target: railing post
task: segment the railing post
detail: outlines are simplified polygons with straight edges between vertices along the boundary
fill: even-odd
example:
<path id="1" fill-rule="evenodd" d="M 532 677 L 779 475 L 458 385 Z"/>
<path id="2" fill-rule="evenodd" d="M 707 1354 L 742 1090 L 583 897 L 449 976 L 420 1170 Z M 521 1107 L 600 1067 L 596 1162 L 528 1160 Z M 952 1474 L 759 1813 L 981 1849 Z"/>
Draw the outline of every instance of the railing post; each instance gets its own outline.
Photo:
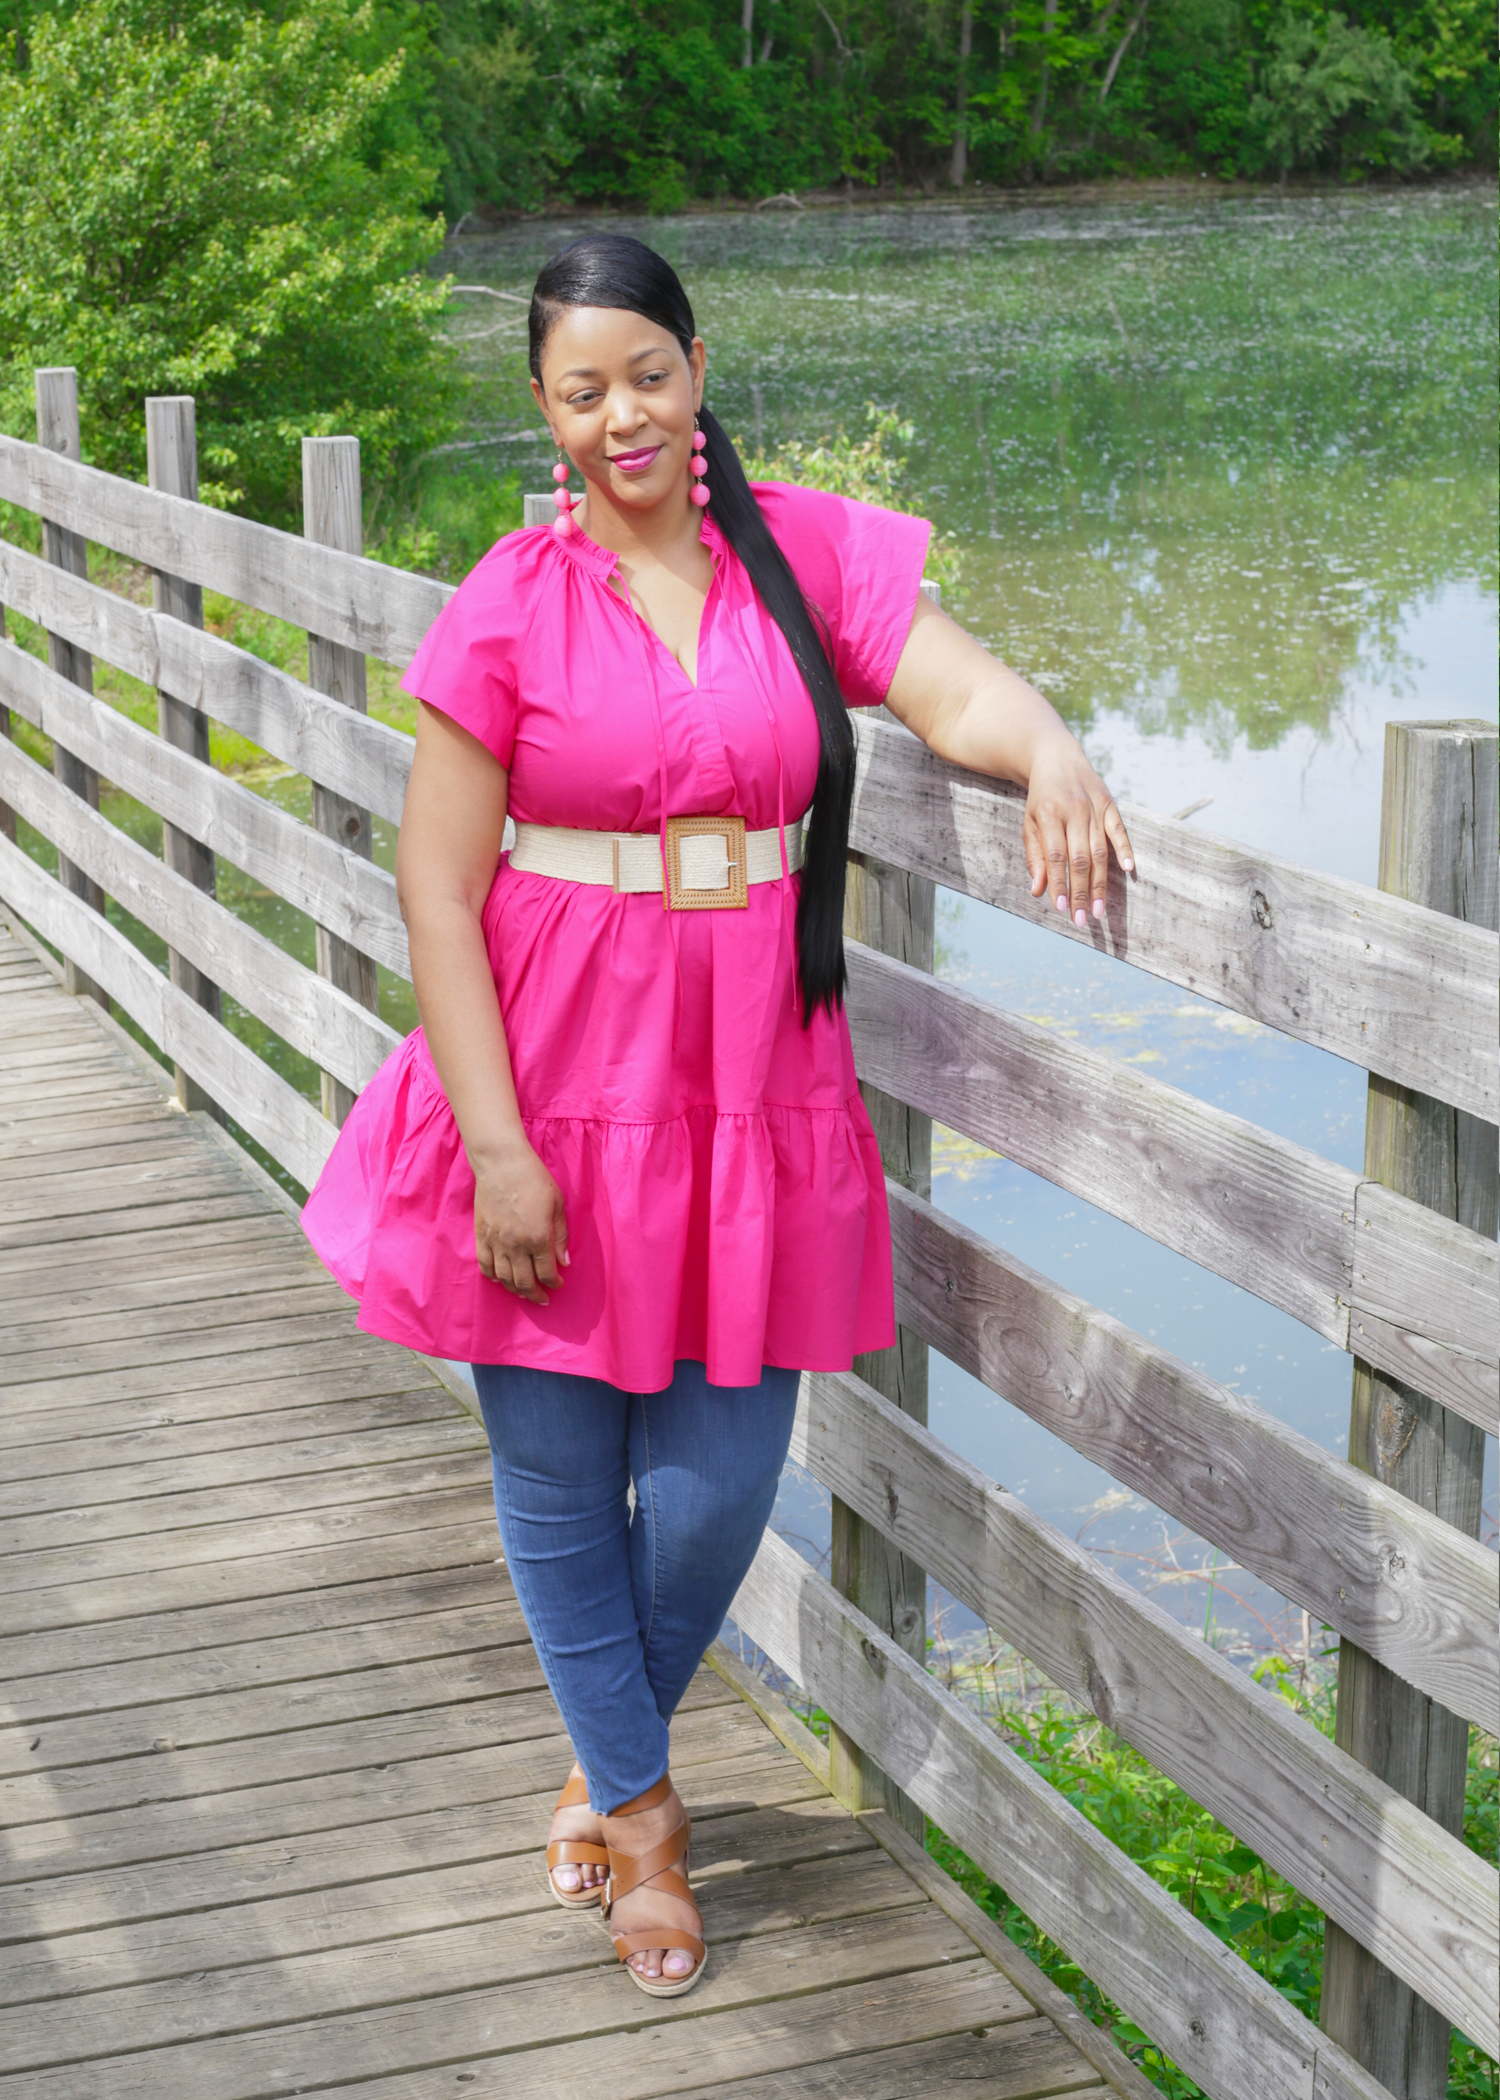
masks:
<path id="1" fill-rule="evenodd" d="M 154 489 L 196 501 L 198 490 L 194 399 L 188 396 L 146 398 L 148 484 Z M 158 688 L 158 730 L 162 739 L 207 765 L 210 761 L 208 719 L 202 710 Z M 216 892 L 213 850 L 164 820 L 162 850 L 165 863 L 211 897 Z M 200 630 L 203 626 L 202 587 L 157 570 L 153 575 L 153 608 Z M 219 987 L 178 952 L 169 948 L 170 979 L 218 1020 L 222 1017 Z M 178 1065 L 176 1069 L 176 1092 L 186 1110 L 215 1110 L 204 1090 Z"/>
<path id="2" fill-rule="evenodd" d="M 355 555 L 363 554 L 359 440 L 352 437 L 320 437 L 302 439 L 304 537 Z M 309 633 L 309 683 L 320 692 L 363 713 L 367 711 L 365 659 L 361 652 Z M 378 1012 L 377 972 L 374 962 L 346 941 L 318 925 L 316 932 L 317 972 L 373 1012 Z M 370 812 L 314 782 L 313 819 L 317 829 L 368 860 L 373 858 Z M 322 1112 L 342 1126 L 356 1097 L 348 1086 L 326 1072 L 322 1076 Z"/>
<path id="3" fill-rule="evenodd" d="M 1379 887 L 1429 908 L 1493 929 L 1498 925 L 1497 731 L 1481 721 L 1390 723 L 1386 730 Z M 1451 1833 L 1462 1832 L 1468 1725 L 1344 1639 L 1338 1662 L 1336 1742 Z M 1349 1460 L 1473 1537 L 1479 1529 L 1485 1435 L 1463 1418 L 1363 1363 L 1355 1354 Z M 1365 1175 L 1492 1239 L 1497 1226 L 1497 1135 L 1494 1128 L 1441 1102 L 1372 1076 L 1368 1085 Z M 1326 1926 L 1320 2025 L 1401 2100 L 1445 2100 L 1449 2051 L 1448 2022 L 1330 1919 Z"/>
<path id="4" fill-rule="evenodd" d="M 17 843 L 17 832 L 15 811 L 0 799 L 0 836 L 13 844 Z M 0 737 L 10 740 L 12 733 L 10 711 L 7 705 L 0 701 Z M 6 637 L 4 606 L 0 603 L 0 644 Z"/>
<path id="5" fill-rule="evenodd" d="M 34 371 L 38 444 L 75 460 L 82 458 L 76 374 L 75 368 L 44 368 Z M 44 559 L 76 576 L 87 577 L 86 543 L 81 535 L 44 519 L 42 525 Z M 52 670 L 93 694 L 91 654 L 49 632 L 48 659 Z M 99 785 L 96 771 L 54 742 L 54 773 L 61 782 L 97 810 L 99 805 Z M 65 888 L 102 914 L 106 905 L 101 887 L 59 853 L 59 878 Z M 107 994 L 70 959 L 64 957 L 64 987 L 69 993 L 92 997 L 108 1008 Z"/>
<path id="6" fill-rule="evenodd" d="M 891 1636 L 918 1662 L 925 1661 L 927 1616 L 926 1572 L 839 1498 L 832 1498 L 831 1577 L 834 1587 Z M 934 968 L 936 891 L 933 882 L 854 852 L 847 867 L 844 929 L 847 936 L 927 972 Z M 886 1174 L 925 1199 L 931 1192 L 931 1119 L 872 1086 L 861 1084 L 861 1092 L 874 1125 Z M 925 1815 L 849 1735 L 833 1723 L 830 1728 L 830 1783 L 835 1796 L 854 1811 L 887 1808 L 920 1843 L 925 1835 Z M 898 1326 L 895 1347 L 855 1359 L 854 1371 L 925 1427 L 928 1416 L 928 1346 L 914 1331 Z"/>

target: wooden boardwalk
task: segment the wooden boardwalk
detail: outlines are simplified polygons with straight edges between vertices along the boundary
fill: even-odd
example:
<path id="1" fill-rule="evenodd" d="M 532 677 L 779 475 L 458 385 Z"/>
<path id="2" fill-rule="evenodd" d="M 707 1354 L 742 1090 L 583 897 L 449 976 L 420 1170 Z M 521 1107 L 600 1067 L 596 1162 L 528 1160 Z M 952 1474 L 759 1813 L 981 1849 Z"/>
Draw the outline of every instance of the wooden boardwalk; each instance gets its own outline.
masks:
<path id="1" fill-rule="evenodd" d="M 362 1335 L 274 1192 L 222 1135 L 176 1110 L 145 1060 L 0 926 L 0 1552 L 5 1556 L 0 1638 L 0 2100 L 243 2100 L 313 2091 L 406 2100 L 470 2092 L 523 2100 L 722 2093 L 984 2100 L 1148 2089 L 884 1818 L 851 1818 L 819 1783 L 817 1746 L 768 1700 L 755 1711 L 727 1676 L 701 1670 L 674 1728 L 674 1768 L 695 1821 L 694 1864 L 711 1949 L 709 1976 L 690 1998 L 653 2005 L 620 1973 L 596 1916 L 564 1914 L 548 1901 L 539 1851 L 569 1752 L 498 1555 L 483 1434 L 421 1360 Z"/>

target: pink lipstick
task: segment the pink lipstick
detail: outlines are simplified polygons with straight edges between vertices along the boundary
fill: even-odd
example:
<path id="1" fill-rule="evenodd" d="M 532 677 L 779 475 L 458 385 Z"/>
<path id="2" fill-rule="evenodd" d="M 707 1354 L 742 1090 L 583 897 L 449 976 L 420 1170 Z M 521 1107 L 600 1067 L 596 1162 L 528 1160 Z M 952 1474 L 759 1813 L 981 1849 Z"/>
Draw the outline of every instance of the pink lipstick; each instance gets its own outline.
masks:
<path id="1" fill-rule="evenodd" d="M 634 473 L 643 471 L 651 466 L 662 448 L 656 445 L 616 455 L 609 456 L 609 463 L 624 472 Z"/>

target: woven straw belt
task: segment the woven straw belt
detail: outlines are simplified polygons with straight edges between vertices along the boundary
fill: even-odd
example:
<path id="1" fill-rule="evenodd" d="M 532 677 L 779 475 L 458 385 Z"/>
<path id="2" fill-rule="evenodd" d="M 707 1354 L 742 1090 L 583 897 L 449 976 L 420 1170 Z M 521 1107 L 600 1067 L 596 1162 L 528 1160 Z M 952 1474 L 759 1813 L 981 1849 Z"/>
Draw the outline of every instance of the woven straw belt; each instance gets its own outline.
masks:
<path id="1" fill-rule="evenodd" d="M 731 816 L 669 817 L 666 826 L 665 873 L 661 838 L 657 832 L 625 834 L 518 822 L 509 864 L 516 871 L 612 889 L 619 894 L 660 894 L 668 909 L 744 909 L 749 885 L 778 880 L 783 873 L 781 835 L 776 827 L 747 833 L 743 818 Z M 799 822 L 785 830 L 787 867 L 794 873 L 802 864 L 802 830 Z"/>

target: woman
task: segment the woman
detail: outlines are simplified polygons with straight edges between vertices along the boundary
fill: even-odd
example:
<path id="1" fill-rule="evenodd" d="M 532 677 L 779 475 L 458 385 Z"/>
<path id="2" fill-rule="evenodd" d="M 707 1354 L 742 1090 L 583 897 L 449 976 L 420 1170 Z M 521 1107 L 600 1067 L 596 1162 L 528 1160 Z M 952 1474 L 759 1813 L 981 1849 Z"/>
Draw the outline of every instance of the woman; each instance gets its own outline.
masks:
<path id="1" fill-rule="evenodd" d="M 842 892 L 854 762 L 848 706 L 884 703 L 944 758 L 1027 785 L 1026 848 L 1033 884 L 1079 920 L 1102 913 L 1110 842 L 1129 871 L 1130 846 L 1116 806 L 1052 708 L 919 595 L 928 525 L 823 493 L 747 484 L 729 440 L 703 405 L 705 351 L 680 282 L 665 261 L 635 240 L 607 233 L 574 242 L 540 272 L 530 311 L 532 389 L 559 453 L 582 471 L 582 507 L 561 489 L 558 526 L 510 534 L 474 569 L 426 637 L 403 682 L 422 702 L 396 871 L 423 1025 L 360 1097 L 305 1213 L 308 1234 L 376 1334 L 471 1363 L 491 1445 L 501 1542 L 537 1651 L 579 1757 L 559 1798 L 546 1858 L 556 1901 L 603 1908 L 621 1960 L 650 1995 L 685 1993 L 704 1972 L 701 1920 L 685 1878 L 688 1824 L 668 1771 L 668 1722 L 756 1551 L 788 1448 L 800 1370 L 836 1370 L 894 1340 L 889 1231 L 879 1153 L 858 1093 L 843 1006 Z"/>

